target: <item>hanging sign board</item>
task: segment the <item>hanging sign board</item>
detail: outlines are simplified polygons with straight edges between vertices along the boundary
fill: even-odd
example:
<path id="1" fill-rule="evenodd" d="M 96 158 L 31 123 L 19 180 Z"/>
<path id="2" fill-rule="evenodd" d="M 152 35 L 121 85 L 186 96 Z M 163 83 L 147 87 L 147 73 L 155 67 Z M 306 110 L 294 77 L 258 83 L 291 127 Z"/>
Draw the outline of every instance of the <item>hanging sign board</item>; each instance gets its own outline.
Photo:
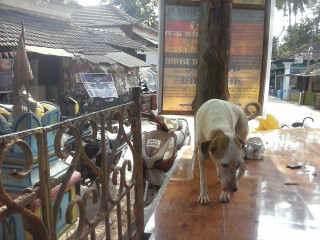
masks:
<path id="1" fill-rule="evenodd" d="M 172 5 L 167 5 L 165 8 L 165 25 L 164 48 L 164 54 L 163 77 L 166 81 L 163 81 L 163 105 L 167 111 L 191 111 L 191 103 L 194 97 L 195 89 L 195 81 L 197 73 L 198 51 L 198 31 L 199 7 L 182 6 Z"/>
<path id="2" fill-rule="evenodd" d="M 259 101 L 260 79 L 263 44 L 264 22 L 264 10 L 233 9 L 232 12 L 231 35 L 230 60 L 229 65 L 228 85 L 230 96 L 229 101 L 237 104 L 242 105 L 250 101 Z"/>
<path id="3" fill-rule="evenodd" d="M 303 56 L 297 56 L 296 58 L 295 56 L 294 63 L 295 64 L 302 64 L 303 62 Z"/>
<path id="4" fill-rule="evenodd" d="M 263 5 L 265 4 L 265 0 L 233 0 L 233 3 L 236 4 L 249 4 L 253 5 L 251 4 Z"/>
<path id="5" fill-rule="evenodd" d="M 76 83 L 80 83 L 82 82 L 90 97 L 95 98 L 118 98 L 118 97 L 114 82 L 111 74 L 89 73 L 80 73 L 76 74 Z"/>
<path id="6" fill-rule="evenodd" d="M 160 6 L 160 36 L 163 40 L 160 44 L 159 49 L 160 51 L 159 76 L 160 85 L 158 103 L 160 113 L 188 114 L 192 112 L 191 104 L 194 98 L 196 90 L 198 55 L 198 35 L 199 5 L 198 1 L 185 1 L 163 0 Z M 262 47 L 267 44 L 264 42 L 267 26 L 265 22 L 267 9 L 270 11 L 270 0 L 234 0 L 233 4 L 231 24 L 231 41 L 230 52 L 229 75 L 228 80 L 230 97 L 229 101 L 241 105 L 249 101 L 259 101 L 264 90 L 265 75 L 261 73 L 266 69 L 267 50 Z"/>

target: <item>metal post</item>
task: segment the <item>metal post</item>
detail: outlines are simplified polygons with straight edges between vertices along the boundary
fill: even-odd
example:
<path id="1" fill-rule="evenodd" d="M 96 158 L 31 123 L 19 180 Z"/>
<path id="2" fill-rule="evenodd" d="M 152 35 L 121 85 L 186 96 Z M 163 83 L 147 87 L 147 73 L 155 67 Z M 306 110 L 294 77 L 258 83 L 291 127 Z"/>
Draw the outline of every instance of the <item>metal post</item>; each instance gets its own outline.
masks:
<path id="1" fill-rule="evenodd" d="M 143 192 L 143 175 L 142 152 L 142 148 L 141 125 L 141 115 L 140 111 L 141 107 L 141 101 L 140 92 L 141 90 L 138 86 L 132 89 L 133 102 L 134 100 L 135 104 L 133 111 L 132 120 L 132 129 L 134 145 L 134 155 L 133 153 L 134 159 L 134 179 L 136 179 L 135 190 L 135 199 L 134 210 L 136 225 L 136 239 L 143 239 L 144 227 L 144 215 Z"/>
<path id="2" fill-rule="evenodd" d="M 48 152 L 47 135 L 44 131 L 40 131 L 42 132 L 36 134 L 37 141 L 38 155 L 39 177 L 40 195 L 42 211 L 42 219 L 47 226 L 49 233 L 50 240 L 56 239 L 55 223 L 54 222 L 52 203 L 51 193 L 50 170 Z"/>

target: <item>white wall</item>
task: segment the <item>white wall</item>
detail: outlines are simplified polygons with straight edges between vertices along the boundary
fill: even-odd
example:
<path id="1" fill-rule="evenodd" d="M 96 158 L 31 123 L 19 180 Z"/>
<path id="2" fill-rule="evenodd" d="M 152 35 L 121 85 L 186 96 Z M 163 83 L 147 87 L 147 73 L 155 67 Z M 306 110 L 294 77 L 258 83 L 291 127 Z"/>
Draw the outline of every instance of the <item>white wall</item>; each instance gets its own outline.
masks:
<path id="1" fill-rule="evenodd" d="M 149 51 L 145 52 L 146 56 L 146 61 L 149 65 L 150 64 L 158 66 L 158 49 L 149 47 L 148 46 L 148 50 Z"/>

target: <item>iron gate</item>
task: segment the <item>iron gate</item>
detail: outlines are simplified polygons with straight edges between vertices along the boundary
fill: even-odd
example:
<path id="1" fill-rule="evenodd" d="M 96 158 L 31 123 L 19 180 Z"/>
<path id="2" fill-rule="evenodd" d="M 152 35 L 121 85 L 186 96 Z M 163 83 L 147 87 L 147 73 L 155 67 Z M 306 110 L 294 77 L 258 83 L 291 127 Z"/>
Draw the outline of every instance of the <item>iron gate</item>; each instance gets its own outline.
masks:
<path id="1" fill-rule="evenodd" d="M 143 194 L 141 148 L 140 93 L 140 87 L 132 89 L 133 102 L 122 105 L 51 125 L 33 128 L 0 136 L 0 205 L 0 239 L 77 239 L 142 239 L 144 227 L 143 210 Z M 102 154 L 101 166 L 97 166 L 87 155 L 84 149 L 82 135 L 84 126 L 89 123 L 92 130 L 91 140 L 96 138 L 98 129 L 101 137 L 101 152 L 105 153 L 109 150 L 109 154 Z M 97 181 L 90 187 L 80 186 L 80 171 L 78 167 L 82 164 L 97 176 Z M 117 164 L 114 163 L 115 151 L 120 141 L 120 137 L 124 139 L 128 145 L 130 159 L 125 159 Z M 69 131 L 75 140 L 74 148 L 68 151 L 63 148 L 61 141 L 66 131 Z M 115 133 L 117 137 L 112 149 L 107 149 L 105 130 Z M 17 188 L 34 179 L 39 179 L 36 183 L 25 188 L 21 191 L 10 187 L 12 182 L 21 182 Z M 131 141 L 124 130 L 125 125 L 130 127 L 133 137 Z M 118 130 L 112 129 L 112 123 L 118 122 Z M 23 156 L 23 163 L 19 162 L 14 156 Z M 19 235 L 19 229 L 24 231 L 23 235 Z M 18 155 L 12 154 L 18 150 Z M 32 144 L 36 146 L 34 151 Z"/>

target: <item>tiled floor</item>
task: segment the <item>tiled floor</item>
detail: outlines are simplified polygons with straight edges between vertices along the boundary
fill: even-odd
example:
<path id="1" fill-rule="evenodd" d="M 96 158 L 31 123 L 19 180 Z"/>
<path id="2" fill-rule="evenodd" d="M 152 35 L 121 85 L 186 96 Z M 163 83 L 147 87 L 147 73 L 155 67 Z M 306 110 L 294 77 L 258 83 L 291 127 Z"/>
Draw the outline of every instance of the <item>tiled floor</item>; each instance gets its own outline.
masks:
<path id="1" fill-rule="evenodd" d="M 192 160 L 193 153 L 192 148 L 186 151 L 169 182 L 155 211 L 154 216 L 148 223 L 146 227 L 154 230 L 151 239 L 162 240 L 267 240 L 289 239 L 294 240 L 306 239 L 311 240 L 320 239 L 320 129 L 284 129 L 257 133 L 253 136 L 261 137 L 265 144 L 264 160 L 247 160 L 247 171 L 245 176 L 239 181 L 239 191 L 231 195 L 231 201 L 225 205 L 218 201 L 221 188 L 217 180 L 214 166 L 211 162 L 207 162 L 207 177 L 210 201 L 210 205 L 204 206 L 197 203 L 199 192 L 199 177 L 197 160 Z M 303 166 L 299 169 L 290 169 L 285 166 L 289 163 L 298 163 Z"/>

